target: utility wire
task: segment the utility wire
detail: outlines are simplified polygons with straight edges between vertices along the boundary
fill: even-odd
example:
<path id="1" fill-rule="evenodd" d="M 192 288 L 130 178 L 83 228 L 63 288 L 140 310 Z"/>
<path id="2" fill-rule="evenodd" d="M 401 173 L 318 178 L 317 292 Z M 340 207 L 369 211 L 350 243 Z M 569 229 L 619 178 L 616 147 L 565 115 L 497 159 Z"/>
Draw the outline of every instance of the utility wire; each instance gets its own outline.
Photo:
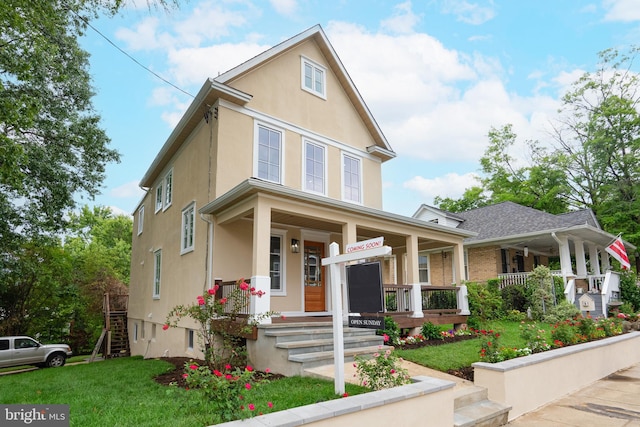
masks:
<path id="1" fill-rule="evenodd" d="M 142 68 L 150 73 L 162 81 L 183 93 L 195 99 L 195 96 L 179 87 L 158 74 L 141 63 L 135 58 L 117 45 L 106 36 L 93 26 L 88 20 L 81 16 L 76 13 L 76 16 L 84 22 L 89 27 L 106 40 L 110 44 Z"/>

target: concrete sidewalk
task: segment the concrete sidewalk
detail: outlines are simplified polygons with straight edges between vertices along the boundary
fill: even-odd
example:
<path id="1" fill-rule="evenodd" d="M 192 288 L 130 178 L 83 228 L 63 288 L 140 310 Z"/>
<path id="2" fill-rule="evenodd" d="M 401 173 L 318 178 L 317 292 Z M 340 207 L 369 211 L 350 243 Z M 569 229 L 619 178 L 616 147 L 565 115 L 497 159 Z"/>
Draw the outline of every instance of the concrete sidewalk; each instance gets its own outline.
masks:
<path id="1" fill-rule="evenodd" d="M 535 427 L 539 426 L 550 427 L 565 427 L 569 426 L 594 427 L 640 426 L 640 363 L 629 368 L 621 370 L 585 388 L 558 400 L 554 401 L 535 411 L 523 415 L 512 421 L 508 425 L 514 427 Z"/>

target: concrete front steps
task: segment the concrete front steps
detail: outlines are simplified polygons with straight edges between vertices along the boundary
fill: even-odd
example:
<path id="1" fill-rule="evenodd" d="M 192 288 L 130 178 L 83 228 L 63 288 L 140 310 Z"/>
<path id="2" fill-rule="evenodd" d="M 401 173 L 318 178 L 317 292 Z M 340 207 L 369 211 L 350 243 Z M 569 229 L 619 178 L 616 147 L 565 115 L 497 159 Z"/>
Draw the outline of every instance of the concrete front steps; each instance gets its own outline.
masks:
<path id="1" fill-rule="evenodd" d="M 506 425 L 508 422 L 508 414 L 511 408 L 502 404 L 488 400 L 488 393 L 487 388 L 474 386 L 459 387 L 454 394 L 455 398 L 454 403 L 454 427 L 492 427 Z"/>
<path id="2" fill-rule="evenodd" d="M 309 376 L 308 369 L 334 363 L 333 326 L 331 322 L 301 322 L 297 323 L 282 323 L 258 326 L 258 340 L 248 340 L 247 345 L 249 357 L 255 368 L 261 370 L 268 368 L 271 372 L 278 373 L 288 376 Z M 375 330 L 369 329 L 343 327 L 345 361 L 349 362 L 357 355 L 370 355 L 385 348 L 383 344 L 383 338 L 375 334 Z"/>

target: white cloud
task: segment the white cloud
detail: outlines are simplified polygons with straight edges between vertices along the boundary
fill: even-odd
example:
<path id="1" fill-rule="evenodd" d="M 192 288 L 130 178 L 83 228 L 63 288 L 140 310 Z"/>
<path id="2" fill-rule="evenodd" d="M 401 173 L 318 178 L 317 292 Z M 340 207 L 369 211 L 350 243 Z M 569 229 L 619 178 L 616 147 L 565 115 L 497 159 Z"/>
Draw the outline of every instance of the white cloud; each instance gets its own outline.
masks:
<path id="1" fill-rule="evenodd" d="M 394 7 L 394 12 L 393 16 L 385 20 L 383 20 L 381 24 L 382 28 L 393 33 L 400 34 L 410 33 L 414 31 L 414 27 L 420 22 L 420 16 L 413 13 L 411 6 L 411 1 L 407 1 L 407 2 L 399 4 Z"/>
<path id="2" fill-rule="evenodd" d="M 443 0 L 442 13 L 456 15 L 456 20 L 473 25 L 480 25 L 494 18 L 496 14 L 495 11 L 495 7 L 492 0 L 484 1 L 485 5 L 481 5 L 482 2 L 470 2 L 463 0 Z"/>
<path id="3" fill-rule="evenodd" d="M 278 14 L 285 16 L 294 16 L 298 9 L 298 5 L 296 0 L 270 0 L 271 5 L 275 9 Z"/>
<path id="4" fill-rule="evenodd" d="M 425 33 L 402 34 L 394 36 L 380 32 L 371 34 L 361 27 L 349 23 L 333 22 L 328 26 L 329 37 L 357 86 L 399 157 L 407 157 L 432 161 L 476 161 L 484 152 L 487 142 L 487 134 L 491 127 L 500 127 L 510 122 L 520 138 L 538 140 L 542 133 L 544 117 L 553 115 L 558 103 L 549 96 L 536 95 L 521 97 L 509 91 L 504 82 L 505 73 L 499 59 L 475 53 L 468 55 L 445 47 L 436 39 Z"/>
<path id="5" fill-rule="evenodd" d="M 640 21 L 640 6 L 637 0 L 603 0 L 603 6 L 607 11 L 604 17 L 605 21 L 618 21 L 627 22 Z"/>
<path id="6" fill-rule="evenodd" d="M 109 191 L 109 196 L 117 198 L 140 198 L 144 195 L 144 191 L 139 186 L 139 181 L 131 181 L 114 188 Z"/>
<path id="7" fill-rule="evenodd" d="M 403 187 L 418 192 L 423 200 L 427 200 L 427 204 L 432 204 L 434 196 L 447 197 L 455 199 L 460 198 L 467 188 L 479 185 L 476 179 L 478 175 L 474 173 L 469 173 L 462 175 L 453 173 L 449 173 L 444 176 L 433 178 L 425 178 L 421 176 L 416 176 L 403 183 Z"/>

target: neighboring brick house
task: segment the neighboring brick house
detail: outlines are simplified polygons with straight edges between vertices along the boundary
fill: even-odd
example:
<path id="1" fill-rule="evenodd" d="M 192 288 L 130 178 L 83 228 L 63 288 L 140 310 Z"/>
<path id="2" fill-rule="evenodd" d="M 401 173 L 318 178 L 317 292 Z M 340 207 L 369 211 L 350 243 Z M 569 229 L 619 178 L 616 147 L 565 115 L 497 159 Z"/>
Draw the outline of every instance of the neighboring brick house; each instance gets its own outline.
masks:
<path id="1" fill-rule="evenodd" d="M 593 212 L 589 209 L 554 215 L 510 202 L 505 202 L 458 213 L 452 213 L 422 204 L 412 217 L 433 223 L 441 224 L 457 229 L 478 233 L 464 240 L 465 256 L 465 281 L 481 282 L 501 276 L 506 281 L 532 271 L 538 265 L 549 265 L 550 259 L 560 260 L 560 274 L 564 277 L 588 280 L 590 276 L 601 276 L 610 267 L 609 256 L 603 249 L 617 237 L 602 230 Z M 420 252 L 421 281 L 436 285 L 450 284 L 452 270 L 447 248 Z M 625 243 L 629 253 L 636 248 L 632 244 Z"/>

